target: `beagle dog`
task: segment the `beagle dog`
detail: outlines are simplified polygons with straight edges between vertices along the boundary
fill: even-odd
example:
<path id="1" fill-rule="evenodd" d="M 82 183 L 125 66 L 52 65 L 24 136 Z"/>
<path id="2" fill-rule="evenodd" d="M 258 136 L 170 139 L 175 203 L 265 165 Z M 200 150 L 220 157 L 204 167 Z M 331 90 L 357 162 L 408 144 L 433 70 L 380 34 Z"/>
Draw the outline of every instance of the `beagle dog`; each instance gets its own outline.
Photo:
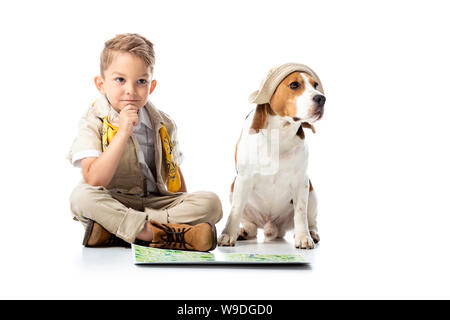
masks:
<path id="1" fill-rule="evenodd" d="M 316 222 L 317 212 L 317 200 L 315 192 L 307 174 L 308 154 L 303 127 L 315 131 L 313 123 L 321 119 L 324 113 L 325 97 L 322 93 L 320 81 L 306 72 L 297 71 L 289 74 L 278 84 L 268 103 L 258 105 L 247 117 L 235 150 L 235 160 L 237 175 L 231 187 L 230 199 L 232 206 L 227 223 L 218 241 L 220 246 L 234 246 L 236 240 L 256 238 L 258 228 L 264 228 L 265 239 L 270 240 L 284 237 L 286 230 L 294 229 L 295 248 L 312 249 L 320 239 Z"/>

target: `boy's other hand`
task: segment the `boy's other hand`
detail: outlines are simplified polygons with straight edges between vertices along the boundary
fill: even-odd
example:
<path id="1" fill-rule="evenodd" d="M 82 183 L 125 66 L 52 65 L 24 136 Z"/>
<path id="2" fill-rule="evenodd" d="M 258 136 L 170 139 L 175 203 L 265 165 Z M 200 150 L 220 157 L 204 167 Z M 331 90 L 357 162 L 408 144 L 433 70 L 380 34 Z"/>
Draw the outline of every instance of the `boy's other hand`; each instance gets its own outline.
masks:
<path id="1" fill-rule="evenodd" d="M 120 111 L 119 126 L 119 132 L 123 132 L 121 133 L 124 134 L 128 137 L 132 135 L 133 131 L 133 127 L 137 124 L 139 120 L 138 113 L 139 108 L 133 105 L 127 105 Z"/>

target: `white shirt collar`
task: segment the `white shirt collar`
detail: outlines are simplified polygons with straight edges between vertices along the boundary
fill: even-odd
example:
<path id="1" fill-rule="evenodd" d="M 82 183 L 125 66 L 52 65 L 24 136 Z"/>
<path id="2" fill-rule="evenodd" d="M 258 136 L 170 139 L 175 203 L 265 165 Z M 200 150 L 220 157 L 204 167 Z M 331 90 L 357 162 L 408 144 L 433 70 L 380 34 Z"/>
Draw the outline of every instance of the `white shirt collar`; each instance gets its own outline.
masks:
<path id="1" fill-rule="evenodd" d="M 139 109 L 138 116 L 139 114 L 139 119 L 140 123 L 141 123 L 150 129 L 152 129 L 152 125 L 147 111 L 145 106 L 143 106 L 143 107 Z"/>

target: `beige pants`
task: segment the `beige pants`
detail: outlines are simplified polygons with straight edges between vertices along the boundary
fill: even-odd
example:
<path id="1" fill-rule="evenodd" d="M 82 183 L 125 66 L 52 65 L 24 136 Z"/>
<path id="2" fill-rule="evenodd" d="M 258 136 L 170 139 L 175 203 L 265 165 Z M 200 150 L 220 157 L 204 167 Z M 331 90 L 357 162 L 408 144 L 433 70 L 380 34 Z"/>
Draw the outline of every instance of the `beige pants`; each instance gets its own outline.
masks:
<path id="1" fill-rule="evenodd" d="M 222 217 L 222 208 L 220 200 L 216 194 L 204 191 L 189 193 L 184 193 L 171 196 L 159 196 L 151 195 L 143 197 L 112 192 L 103 187 L 95 187 L 81 182 L 73 191 L 70 198 L 71 210 L 74 218 L 86 226 L 88 219 L 94 220 L 111 233 L 130 243 L 134 242 L 137 234 L 141 231 L 148 220 L 155 220 L 160 223 L 177 223 L 196 224 L 208 221 L 216 224 Z"/>

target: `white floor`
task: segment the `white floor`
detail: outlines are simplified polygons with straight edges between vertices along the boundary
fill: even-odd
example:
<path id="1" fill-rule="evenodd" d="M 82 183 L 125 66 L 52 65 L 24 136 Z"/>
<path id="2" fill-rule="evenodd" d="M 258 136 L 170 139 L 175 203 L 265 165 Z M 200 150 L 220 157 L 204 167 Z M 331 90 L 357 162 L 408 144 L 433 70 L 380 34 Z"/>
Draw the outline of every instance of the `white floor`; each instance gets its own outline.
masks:
<path id="1" fill-rule="evenodd" d="M 235 248 L 216 248 L 222 252 L 297 253 L 304 254 L 311 263 L 306 265 L 160 265 L 133 265 L 132 250 L 123 248 L 85 248 L 81 246 L 82 231 L 80 226 L 62 216 L 60 221 L 67 229 L 55 230 L 51 233 L 45 233 L 38 239 L 27 241 L 19 239 L 15 245 L 3 247 L 0 281 L 0 298 L 76 298 L 167 299 L 268 299 L 389 298 L 448 298 L 449 268 L 447 250 L 438 241 L 435 245 L 418 242 L 416 246 L 408 246 L 397 237 L 392 243 L 371 236 L 370 232 L 345 233 L 340 239 L 337 231 L 323 230 L 321 243 L 313 250 L 298 250 L 293 247 L 292 234 L 286 234 L 286 239 L 265 243 L 260 232 L 258 241 L 239 242 Z M 352 236 L 361 241 L 349 241 Z M 55 239 L 67 239 L 63 243 Z"/>

